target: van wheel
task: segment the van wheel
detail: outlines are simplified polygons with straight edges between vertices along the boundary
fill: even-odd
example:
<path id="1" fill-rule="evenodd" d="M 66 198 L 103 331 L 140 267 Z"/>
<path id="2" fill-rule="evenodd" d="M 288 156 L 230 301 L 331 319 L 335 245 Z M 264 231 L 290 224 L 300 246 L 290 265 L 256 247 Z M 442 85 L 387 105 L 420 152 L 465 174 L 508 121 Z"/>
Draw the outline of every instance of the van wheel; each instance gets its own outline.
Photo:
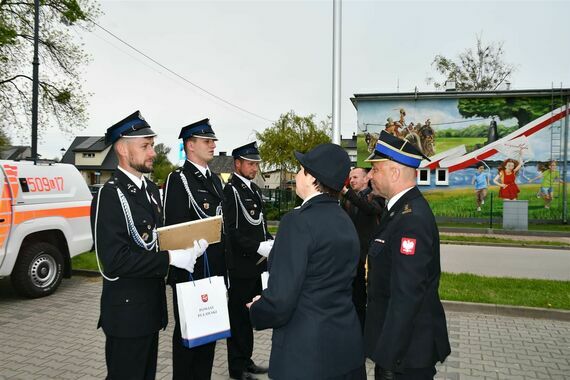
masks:
<path id="1" fill-rule="evenodd" d="M 31 298 L 36 298 L 46 296 L 51 294 L 57 289 L 61 282 L 63 271 L 63 257 L 59 250 L 54 246 L 48 243 L 40 242 L 42 243 L 32 243 L 21 248 L 17 261 L 11 276 L 12 283 L 15 289 L 20 295 Z"/>

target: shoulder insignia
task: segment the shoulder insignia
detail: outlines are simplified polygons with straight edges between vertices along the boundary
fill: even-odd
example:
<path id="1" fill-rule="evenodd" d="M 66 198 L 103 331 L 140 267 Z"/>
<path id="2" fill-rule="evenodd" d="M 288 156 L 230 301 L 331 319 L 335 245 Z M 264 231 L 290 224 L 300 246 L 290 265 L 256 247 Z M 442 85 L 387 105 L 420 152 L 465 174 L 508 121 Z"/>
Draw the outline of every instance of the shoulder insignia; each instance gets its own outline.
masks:
<path id="1" fill-rule="evenodd" d="M 402 213 L 403 214 L 407 214 L 412 212 L 412 210 L 407 202 L 404 206 Z"/>

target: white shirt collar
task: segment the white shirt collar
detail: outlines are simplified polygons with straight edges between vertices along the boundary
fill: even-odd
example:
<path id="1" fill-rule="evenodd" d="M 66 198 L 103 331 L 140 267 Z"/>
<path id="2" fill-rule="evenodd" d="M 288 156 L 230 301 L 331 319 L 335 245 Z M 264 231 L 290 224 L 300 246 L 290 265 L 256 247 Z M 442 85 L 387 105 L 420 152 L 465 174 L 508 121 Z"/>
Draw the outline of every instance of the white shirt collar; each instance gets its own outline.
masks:
<path id="1" fill-rule="evenodd" d="M 304 199 L 304 200 L 301 206 L 308 202 L 311 199 L 317 196 L 322 194 L 321 192 L 317 192 L 313 194 Z"/>
<path id="2" fill-rule="evenodd" d="M 407 188 L 393 196 L 388 202 L 387 207 L 389 211 L 394 205 L 404 194 L 416 186 L 412 186 L 412 187 Z"/>
<path id="3" fill-rule="evenodd" d="M 137 177 L 131 173 L 119 166 L 118 165 L 118 169 L 124 173 L 140 190 L 142 187 L 143 182 L 145 179 L 144 175 L 143 174 L 140 178 L 138 177 Z"/>
<path id="4" fill-rule="evenodd" d="M 234 175 L 235 175 L 240 179 L 252 190 L 251 185 L 251 180 L 248 179 L 242 176 L 235 172 L 234 171 Z"/>
<path id="5" fill-rule="evenodd" d="M 209 169 L 208 166 L 204 167 L 188 159 L 187 160 L 187 161 L 194 165 L 201 173 L 202 175 L 206 176 L 206 171 L 210 170 Z M 210 173 L 211 175 L 211 170 Z"/>

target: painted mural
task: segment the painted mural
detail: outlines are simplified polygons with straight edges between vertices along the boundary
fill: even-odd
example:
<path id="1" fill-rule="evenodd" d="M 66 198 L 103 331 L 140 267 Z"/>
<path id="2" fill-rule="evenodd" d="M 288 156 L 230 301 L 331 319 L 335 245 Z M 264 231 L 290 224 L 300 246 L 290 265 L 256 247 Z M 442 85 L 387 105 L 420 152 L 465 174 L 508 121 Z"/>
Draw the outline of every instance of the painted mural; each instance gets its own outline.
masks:
<path id="1" fill-rule="evenodd" d="M 463 98 L 439 97 L 398 100 L 396 95 L 390 98 L 358 99 L 358 166 L 370 166 L 363 161 L 371 152 L 382 129 L 416 145 L 430 160 L 423 161 L 418 174 L 418 183 L 428 199 L 441 199 L 443 203 L 439 215 L 472 217 L 484 214 L 489 205 L 489 194 L 493 195 L 497 213 L 501 212 L 501 200 L 529 199 L 529 217 L 539 219 L 560 219 L 562 182 L 570 178 L 562 178 L 564 150 L 564 135 L 567 111 L 567 97 L 553 96 L 532 97 L 510 96 L 467 97 Z M 454 202 L 455 198 L 467 198 L 459 202 Z"/>

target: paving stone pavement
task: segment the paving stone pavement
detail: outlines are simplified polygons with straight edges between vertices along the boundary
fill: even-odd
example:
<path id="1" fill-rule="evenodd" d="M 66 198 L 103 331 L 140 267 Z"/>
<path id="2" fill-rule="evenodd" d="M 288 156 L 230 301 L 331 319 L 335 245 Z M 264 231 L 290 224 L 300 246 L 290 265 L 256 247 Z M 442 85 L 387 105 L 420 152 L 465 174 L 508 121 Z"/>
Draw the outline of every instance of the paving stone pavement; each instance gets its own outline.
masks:
<path id="1" fill-rule="evenodd" d="M 101 286 L 101 278 L 77 277 L 64 281 L 56 293 L 48 297 L 34 300 L 21 299 L 14 294 L 8 279 L 0 280 L 0 379 L 103 379 L 106 373 L 104 358 L 104 337 L 101 330 L 96 330 Z M 452 350 L 452 354 L 443 365 L 438 366 L 437 379 L 570 379 L 570 322 L 503 317 L 463 313 L 447 313 Z M 170 340 L 172 329 L 171 323 L 166 331 L 160 334 L 160 340 L 157 379 L 171 379 L 171 355 Z M 270 331 L 256 332 L 254 358 L 257 364 L 268 365 L 271 337 Z M 214 380 L 228 379 L 225 341 L 220 341 L 217 346 L 213 375 Z M 367 362 L 368 378 L 373 379 L 373 363 Z"/>

